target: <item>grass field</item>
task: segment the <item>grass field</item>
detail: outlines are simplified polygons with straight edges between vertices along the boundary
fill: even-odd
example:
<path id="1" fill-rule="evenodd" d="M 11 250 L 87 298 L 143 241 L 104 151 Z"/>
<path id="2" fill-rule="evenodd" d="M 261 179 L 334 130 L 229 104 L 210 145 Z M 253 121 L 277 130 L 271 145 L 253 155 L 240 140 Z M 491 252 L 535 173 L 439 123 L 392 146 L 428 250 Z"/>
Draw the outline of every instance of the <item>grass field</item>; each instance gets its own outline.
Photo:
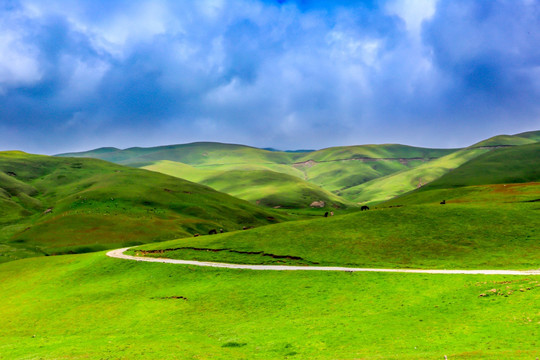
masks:
<path id="1" fill-rule="evenodd" d="M 452 188 L 471 185 L 523 183 L 540 180 L 540 143 L 532 143 L 534 144 L 499 149 L 484 154 L 468 162 L 451 172 L 427 185 L 425 190 L 437 188 Z"/>
<path id="2" fill-rule="evenodd" d="M 397 199 L 366 212 L 355 212 L 347 215 L 286 223 L 241 232 L 197 238 L 180 239 L 156 244 L 151 244 L 130 250 L 132 254 L 173 258 L 243 263 L 326 265 L 366 267 L 460 269 L 534 269 L 540 267 L 540 233 L 540 204 L 533 200 L 540 199 L 540 183 L 478 186 L 419 192 Z M 438 204 L 443 198 L 448 204 Z"/>
<path id="3" fill-rule="evenodd" d="M 402 274 L 298 271 L 286 272 L 219 269 L 113 259 L 99 253 L 38 257 L 0 263 L 0 359 L 445 359 L 533 359 L 540 356 L 540 276 Z M 0 250 L 5 260 L 65 251 L 88 251 L 179 237 L 175 240 L 143 245 L 129 250 L 129 254 L 238 263 L 401 268 L 463 269 L 540 269 L 540 175 L 537 168 L 538 144 L 492 149 L 467 150 L 476 157 L 425 186 L 360 212 L 354 207 L 336 210 L 336 216 L 324 218 L 320 209 L 268 210 L 194 183 L 150 171 L 124 167 L 92 159 L 35 157 L 19 152 L 0 157 Z M 215 176 L 216 186 L 230 186 L 236 179 L 264 194 L 271 185 L 261 182 L 261 174 L 289 164 L 285 163 L 253 164 L 214 164 L 209 161 L 199 167 L 167 161 L 159 164 L 206 179 L 212 173 L 234 174 L 234 179 Z M 443 172 L 463 159 L 457 152 L 429 162 L 414 160 Z M 228 233 L 193 237 L 192 231 L 203 232 L 222 225 Z M 289 182 L 309 170 L 290 166 Z M 257 175 L 250 179 L 234 173 L 243 168 Z M 100 149 L 104 155 L 124 156 L 115 149 Z M 276 160 L 289 155 L 301 160 L 307 153 L 276 155 Z M 237 232 L 242 224 L 267 225 Z M 248 157 L 261 159 L 257 148 Z M 129 149 L 148 158 L 146 150 Z M 334 149 L 336 158 L 343 150 Z M 329 160 L 322 153 L 320 162 Z M 524 138 L 536 138 L 531 132 Z"/>
<path id="4" fill-rule="evenodd" d="M 257 226 L 272 223 L 285 218 L 281 213 L 276 213 L 195 183 L 153 172 L 125 167 L 95 159 L 60 158 L 27 154 L 20 152 L 1 152 L 0 158 L 0 262 L 28 256 L 76 252 L 85 252 L 117 247 L 122 244 L 131 245 L 191 236 L 195 233 L 206 233 L 211 229 L 222 228 L 228 231 L 240 229 L 244 226 Z"/>
<path id="5" fill-rule="evenodd" d="M 539 281 L 533 277 L 350 273 L 281 272 L 238 271 L 145 263 L 108 258 L 102 253 L 27 259 L 0 265 L 1 301 L 0 357 L 8 359 L 268 359 L 443 359 L 445 354 L 450 359 L 532 359 L 540 355 L 538 348 L 540 315 L 536 305 L 540 299 Z"/>
<path id="6" fill-rule="evenodd" d="M 62 154 L 61 156 L 94 157 L 134 167 L 139 167 L 206 184 L 229 194 L 251 200 L 261 200 L 263 204 L 291 203 L 295 206 L 304 206 L 307 202 L 301 194 L 308 192 L 322 194 L 323 190 L 339 195 L 343 195 L 342 203 L 349 201 L 357 202 L 356 193 L 344 191 L 350 188 L 374 179 L 400 171 L 410 169 L 436 158 L 455 152 L 457 149 L 432 149 L 393 144 L 335 147 L 309 152 L 293 152 L 271 151 L 239 145 L 215 143 L 194 143 L 150 148 L 133 148 L 122 150 L 111 148 L 103 148 L 81 153 Z M 268 182 L 271 177 L 273 185 L 272 197 L 266 201 L 257 198 L 258 189 L 254 187 L 256 182 Z M 234 188 L 240 186 L 236 178 L 239 171 L 252 173 L 240 176 L 244 178 L 249 177 L 250 190 L 245 187 L 241 193 Z M 262 171 L 271 171 L 297 177 L 316 186 L 301 184 L 296 180 Z M 263 187 L 261 192 L 263 196 L 269 193 L 268 187 Z M 209 180 L 219 175 L 221 180 Z M 292 196 L 286 193 L 292 191 L 298 195 Z M 331 199 L 327 192 L 324 196 Z M 234 174 L 225 174 L 233 170 Z M 222 180 L 228 177 L 231 181 Z M 224 190 L 232 187 L 231 191 Z M 261 171 L 254 174 L 254 170 Z"/>
<path id="7" fill-rule="evenodd" d="M 270 170 L 270 167 L 261 165 L 230 165 L 208 168 L 198 168 L 182 163 L 163 160 L 144 167 L 146 169 L 163 173 L 209 186 L 214 189 L 257 204 L 262 206 L 288 208 L 306 208 L 316 201 L 324 201 L 327 208 L 342 208 L 353 204 L 342 198 L 300 178 L 289 174 Z"/>
<path id="8" fill-rule="evenodd" d="M 463 149 L 437 159 L 419 165 L 410 169 L 401 171 L 363 183 L 357 186 L 351 187 L 342 192 L 341 195 L 349 199 L 354 199 L 361 203 L 377 203 L 388 200 L 399 195 L 409 192 L 433 181 L 445 174 L 457 168 L 468 161 L 488 151 L 487 149 Z"/>

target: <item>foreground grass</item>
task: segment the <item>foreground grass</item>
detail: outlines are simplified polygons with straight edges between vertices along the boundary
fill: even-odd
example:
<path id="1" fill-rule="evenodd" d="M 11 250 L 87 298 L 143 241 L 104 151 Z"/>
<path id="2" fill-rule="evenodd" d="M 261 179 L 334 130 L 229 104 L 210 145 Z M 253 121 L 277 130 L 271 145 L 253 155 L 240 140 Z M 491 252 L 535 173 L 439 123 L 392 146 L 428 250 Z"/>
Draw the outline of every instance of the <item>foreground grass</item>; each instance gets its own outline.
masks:
<path id="1" fill-rule="evenodd" d="M 540 299 L 537 277 L 527 277 L 354 273 L 270 272 L 240 271 L 145 263 L 108 258 L 102 253 L 19 260 L 0 265 L 0 315 L 2 322 L 0 329 L 0 358 L 13 359 L 277 359 L 441 359 L 446 355 L 451 359 L 530 359 L 540 355 L 538 348 L 540 315 L 536 305 Z"/>

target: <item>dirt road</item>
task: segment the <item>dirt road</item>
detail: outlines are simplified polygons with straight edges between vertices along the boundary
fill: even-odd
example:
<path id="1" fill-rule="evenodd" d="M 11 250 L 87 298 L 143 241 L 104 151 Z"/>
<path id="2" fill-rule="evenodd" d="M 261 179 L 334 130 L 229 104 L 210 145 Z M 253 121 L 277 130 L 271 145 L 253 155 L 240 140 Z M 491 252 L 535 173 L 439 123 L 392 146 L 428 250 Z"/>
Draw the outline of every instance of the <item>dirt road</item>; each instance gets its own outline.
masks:
<path id="1" fill-rule="evenodd" d="M 107 256 L 121 259 L 148 262 L 152 262 L 210 267 L 234 269 L 274 271 L 332 271 L 355 272 L 379 272 L 402 273 L 450 274 L 462 274 L 503 275 L 540 275 L 540 270 L 465 270 L 411 269 L 388 269 L 366 268 L 331 267 L 309 266 L 266 265 L 250 265 L 221 263 L 171 259 L 163 258 L 139 257 L 123 254 L 128 248 L 122 248 L 107 252 Z"/>

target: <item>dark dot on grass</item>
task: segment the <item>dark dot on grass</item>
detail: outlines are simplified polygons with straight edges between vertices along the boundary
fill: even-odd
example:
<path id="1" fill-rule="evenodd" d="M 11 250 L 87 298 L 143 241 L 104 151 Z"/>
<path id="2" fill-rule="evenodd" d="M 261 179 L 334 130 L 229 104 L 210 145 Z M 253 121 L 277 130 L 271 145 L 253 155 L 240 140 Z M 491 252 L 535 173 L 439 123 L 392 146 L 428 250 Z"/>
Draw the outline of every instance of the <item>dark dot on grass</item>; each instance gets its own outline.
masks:
<path id="1" fill-rule="evenodd" d="M 230 342 L 228 342 L 224 344 L 223 343 L 222 347 L 242 347 L 247 345 L 247 343 Z"/>

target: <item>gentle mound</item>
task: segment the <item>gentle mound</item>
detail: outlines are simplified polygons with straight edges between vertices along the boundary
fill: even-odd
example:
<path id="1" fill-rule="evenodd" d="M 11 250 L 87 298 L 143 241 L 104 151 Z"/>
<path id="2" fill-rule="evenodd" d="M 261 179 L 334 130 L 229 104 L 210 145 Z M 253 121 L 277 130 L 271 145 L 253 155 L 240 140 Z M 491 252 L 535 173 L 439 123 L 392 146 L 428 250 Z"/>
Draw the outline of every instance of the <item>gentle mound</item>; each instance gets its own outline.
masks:
<path id="1" fill-rule="evenodd" d="M 166 240 L 201 233 L 206 234 L 211 229 L 224 229 L 228 231 L 276 222 L 282 217 L 243 201 L 201 185 L 158 173 L 121 166 L 95 159 L 63 158 L 33 155 L 17 152 L 1 152 L 0 157 L 0 200 L 2 260 L 13 259 L 21 256 L 93 251 L 125 245 Z"/>
<path id="2" fill-rule="evenodd" d="M 176 240 L 132 249 L 129 253 L 189 260 L 200 260 L 252 264 L 279 264 L 395 268 L 472 269 L 534 269 L 540 267 L 540 250 L 536 229 L 540 227 L 540 219 L 536 202 L 524 202 L 512 204 L 499 203 L 495 206 L 485 206 L 478 204 L 417 205 L 370 210 L 337 217 L 278 224 L 245 232 L 225 234 L 220 236 Z"/>

